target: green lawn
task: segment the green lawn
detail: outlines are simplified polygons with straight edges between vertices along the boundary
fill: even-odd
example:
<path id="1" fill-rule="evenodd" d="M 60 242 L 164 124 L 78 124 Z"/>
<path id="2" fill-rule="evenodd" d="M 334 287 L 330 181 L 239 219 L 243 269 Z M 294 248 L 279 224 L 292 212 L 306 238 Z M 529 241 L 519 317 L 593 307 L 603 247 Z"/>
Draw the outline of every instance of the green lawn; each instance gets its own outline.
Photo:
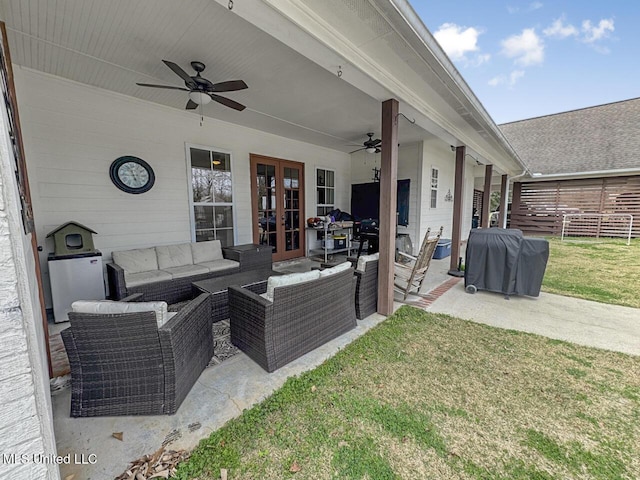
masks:
<path id="1" fill-rule="evenodd" d="M 391 317 L 313 371 L 287 381 L 283 387 L 259 405 L 247 411 L 200 443 L 188 462 L 179 465 L 178 479 L 218 479 L 222 468 L 229 470 L 229 479 L 510 479 L 640 479 L 640 358 L 589 348 L 523 333 L 493 328 L 404 306 Z"/>
<path id="2" fill-rule="evenodd" d="M 586 241 L 560 241 L 557 237 L 550 240 L 550 256 L 542 286 L 544 291 L 602 302 L 640 308 L 640 239 L 633 239 L 630 247 L 623 241 L 592 242 Z"/>

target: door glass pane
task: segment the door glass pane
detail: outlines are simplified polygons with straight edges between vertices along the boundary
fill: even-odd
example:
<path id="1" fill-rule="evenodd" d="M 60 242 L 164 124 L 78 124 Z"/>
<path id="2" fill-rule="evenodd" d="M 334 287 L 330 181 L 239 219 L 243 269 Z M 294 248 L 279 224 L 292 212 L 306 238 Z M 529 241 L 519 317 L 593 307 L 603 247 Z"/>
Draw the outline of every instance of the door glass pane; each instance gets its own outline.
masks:
<path id="1" fill-rule="evenodd" d="M 258 228 L 259 244 L 264 245 L 270 245 L 274 247 L 274 254 L 276 251 L 277 242 L 276 225 L 276 221 L 275 188 L 276 184 L 275 171 L 275 166 L 271 165 L 257 164 L 257 172 L 258 220 Z"/>

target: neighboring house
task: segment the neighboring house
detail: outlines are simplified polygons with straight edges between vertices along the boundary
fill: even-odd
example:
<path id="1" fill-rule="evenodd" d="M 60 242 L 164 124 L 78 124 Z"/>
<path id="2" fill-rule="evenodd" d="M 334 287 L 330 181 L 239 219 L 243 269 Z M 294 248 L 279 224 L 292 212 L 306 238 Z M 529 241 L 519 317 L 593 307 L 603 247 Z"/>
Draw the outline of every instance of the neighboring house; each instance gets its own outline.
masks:
<path id="1" fill-rule="evenodd" d="M 6 412 L 21 412 L 2 416 L 0 431 L 3 452 L 50 454 L 56 452 L 46 378 L 46 326 L 42 312 L 51 305 L 48 282 L 46 233 L 71 220 L 97 231 L 94 241 L 108 262 L 112 251 L 214 238 L 228 244 L 271 242 L 278 248 L 274 260 L 304 256 L 306 242 L 305 219 L 335 208 L 350 210 L 351 185 L 372 181 L 372 169 L 382 167 L 382 185 L 395 177 L 410 180 L 409 225 L 397 231 L 410 234 L 416 247 L 429 227 L 445 226 L 445 236 L 464 241 L 471 225 L 474 178 L 490 173 L 511 177 L 523 171 L 523 163 L 406 0 L 297 0 L 286 2 L 271 0 L 217 0 L 110 2 L 87 0 L 80 2 L 43 2 L 36 0 L 0 0 L 0 16 L 6 24 L 3 58 L 8 80 L 2 83 L 5 100 L 0 192 L 3 196 L 0 229 L 0 264 L 2 273 L 0 295 L 12 301 L 0 304 L 0 318 L 12 316 L 13 322 L 0 322 L 3 370 L 0 382 Z M 207 65 L 202 75 L 214 82 L 243 79 L 250 88 L 221 94 L 248 107 L 242 113 L 213 102 L 185 112 L 189 92 L 141 87 L 136 82 L 182 87 L 185 83 L 161 61 L 177 62 L 190 75 L 195 75 L 188 62 L 199 61 Z M 122 155 L 145 159 L 155 174 L 155 185 L 147 192 L 132 195 L 116 187 L 109 174 L 111 164 Z M 55 464 L 14 464 L 7 467 L 15 477 L 59 478 Z M 383 139 L 383 153 L 352 152 L 366 140 L 368 131 Z M 285 214 L 273 235 L 260 235 L 264 220 Z M 389 227 L 389 238 L 381 238 L 381 247 L 390 248 L 394 229 Z M 287 210 L 279 200 L 288 197 Z"/>
<path id="2" fill-rule="evenodd" d="M 562 228 L 563 214 L 572 214 L 570 226 L 574 233 L 591 236 L 624 236 L 628 233 L 629 219 L 617 215 L 628 214 L 633 216 L 632 235 L 640 237 L 640 102 L 640 97 L 618 102 L 504 124 L 500 128 L 523 161 L 528 165 L 533 176 L 514 185 L 511 226 L 536 234 L 559 234 Z"/>

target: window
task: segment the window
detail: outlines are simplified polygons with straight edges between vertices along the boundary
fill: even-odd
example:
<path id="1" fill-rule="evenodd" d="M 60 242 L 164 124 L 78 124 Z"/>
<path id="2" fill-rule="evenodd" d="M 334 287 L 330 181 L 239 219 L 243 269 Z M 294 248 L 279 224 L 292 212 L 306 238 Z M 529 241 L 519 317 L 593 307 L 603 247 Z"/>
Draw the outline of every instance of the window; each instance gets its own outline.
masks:
<path id="1" fill-rule="evenodd" d="M 217 239 L 221 241 L 222 246 L 230 246 L 234 244 L 233 197 L 232 192 L 231 159 L 230 154 L 208 149 L 189 147 L 193 223 L 193 236 L 197 242 Z"/>
<path id="2" fill-rule="evenodd" d="M 317 202 L 317 215 L 323 216 L 335 209 L 335 172 L 331 170 L 317 168 L 316 173 Z"/>
<path id="3" fill-rule="evenodd" d="M 430 204 L 430 208 L 437 208 L 437 201 L 438 179 L 438 169 L 433 167 L 431 169 L 431 185 Z"/>

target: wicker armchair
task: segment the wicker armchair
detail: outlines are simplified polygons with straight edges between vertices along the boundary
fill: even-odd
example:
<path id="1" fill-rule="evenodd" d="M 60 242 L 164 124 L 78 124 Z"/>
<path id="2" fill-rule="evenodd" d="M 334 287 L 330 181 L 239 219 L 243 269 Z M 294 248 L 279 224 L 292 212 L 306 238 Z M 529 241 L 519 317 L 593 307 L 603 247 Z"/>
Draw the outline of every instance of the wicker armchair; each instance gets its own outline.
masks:
<path id="1" fill-rule="evenodd" d="M 343 272 L 298 284 L 278 287 L 274 289 L 272 302 L 249 290 L 236 286 L 228 287 L 229 298 L 231 337 L 233 343 L 268 372 L 272 372 L 329 341 L 356 327 L 354 300 L 356 280 L 353 269 L 349 268 Z"/>
<path id="2" fill-rule="evenodd" d="M 151 311 L 111 314 L 70 312 L 69 317 L 71 326 L 61 332 L 70 362 L 72 382 L 71 417 L 170 414 L 175 413 L 213 355 L 210 295 L 202 294 L 184 307 L 162 326 L 158 327 L 155 313 Z"/>
<path id="3" fill-rule="evenodd" d="M 378 260 L 372 260 L 364 263 L 361 269 L 356 269 L 354 273 L 357 280 L 356 286 L 355 299 L 356 317 L 359 321 L 377 312 L 378 288 Z"/>

